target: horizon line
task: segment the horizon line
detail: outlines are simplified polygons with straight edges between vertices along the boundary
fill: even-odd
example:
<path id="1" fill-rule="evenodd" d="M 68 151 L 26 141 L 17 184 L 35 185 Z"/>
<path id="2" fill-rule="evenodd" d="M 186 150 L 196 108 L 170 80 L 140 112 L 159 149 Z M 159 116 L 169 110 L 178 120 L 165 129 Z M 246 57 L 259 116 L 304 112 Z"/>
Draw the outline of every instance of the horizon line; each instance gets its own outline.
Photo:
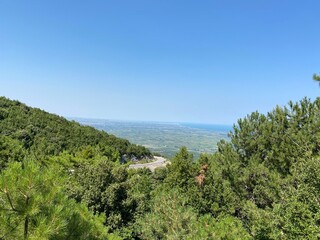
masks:
<path id="1" fill-rule="evenodd" d="M 78 120 L 76 119 L 85 120 L 96 120 L 100 121 L 105 120 L 103 121 L 118 122 L 128 122 L 147 123 L 153 123 L 172 124 L 194 124 L 207 125 L 226 126 L 231 127 L 236 123 L 216 123 L 200 122 L 180 121 L 171 121 L 151 120 L 138 120 L 122 119 L 118 119 L 94 117 L 84 117 L 68 116 L 64 116 L 66 119 L 71 120 Z"/>

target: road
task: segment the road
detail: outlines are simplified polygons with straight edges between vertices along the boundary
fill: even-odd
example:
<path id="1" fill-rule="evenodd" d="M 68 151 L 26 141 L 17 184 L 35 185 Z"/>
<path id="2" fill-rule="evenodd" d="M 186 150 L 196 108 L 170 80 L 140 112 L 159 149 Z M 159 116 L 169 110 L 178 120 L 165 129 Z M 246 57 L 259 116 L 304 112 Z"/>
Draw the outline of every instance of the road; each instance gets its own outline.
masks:
<path id="1" fill-rule="evenodd" d="M 158 157 L 156 156 L 154 157 L 155 161 L 148 163 L 141 164 L 137 163 L 138 164 L 133 164 L 129 165 L 129 168 L 134 169 L 145 168 L 149 168 L 152 172 L 158 167 L 162 167 L 166 166 L 169 162 L 168 160 L 162 157 Z"/>

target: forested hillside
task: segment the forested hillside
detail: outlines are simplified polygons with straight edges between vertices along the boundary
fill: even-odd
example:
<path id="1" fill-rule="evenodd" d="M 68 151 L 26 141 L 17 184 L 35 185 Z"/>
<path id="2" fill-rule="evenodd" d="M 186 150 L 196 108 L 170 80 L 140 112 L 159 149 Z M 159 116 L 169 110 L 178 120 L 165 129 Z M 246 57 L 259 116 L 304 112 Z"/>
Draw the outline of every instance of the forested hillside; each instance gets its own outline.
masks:
<path id="1" fill-rule="evenodd" d="M 221 141 L 215 154 L 202 154 L 197 160 L 183 147 L 171 161 L 167 168 L 159 168 L 153 173 L 146 169 L 140 170 L 129 169 L 118 161 L 121 154 L 127 154 L 137 156 L 150 156 L 146 149 L 130 144 L 126 141 L 47 113 L 40 110 L 30 108 L 18 102 L 1 98 L 0 111 L 0 127 L 1 131 L 0 144 L 1 175 L 0 180 L 0 239 L 261 239 L 320 239 L 320 233 L 320 97 L 313 102 L 305 98 L 297 103 L 289 102 L 288 107 L 277 107 L 265 115 L 255 112 L 238 121 L 230 135 L 231 142 Z"/>
<path id="2" fill-rule="evenodd" d="M 74 153 L 89 146 L 98 147 L 100 151 L 108 152 L 113 151 L 117 151 L 121 157 L 125 154 L 130 158 L 133 157 L 140 158 L 152 156 L 150 151 L 144 147 L 131 144 L 128 140 L 122 139 L 87 126 L 82 126 L 78 123 L 69 121 L 62 117 L 48 113 L 39 109 L 29 107 L 24 104 L 17 101 L 12 101 L 0 96 L 0 142 L 4 137 L 13 141 L 11 143 L 19 145 L 30 154 L 40 159 L 50 156 L 58 155 L 64 151 L 75 154 Z"/>

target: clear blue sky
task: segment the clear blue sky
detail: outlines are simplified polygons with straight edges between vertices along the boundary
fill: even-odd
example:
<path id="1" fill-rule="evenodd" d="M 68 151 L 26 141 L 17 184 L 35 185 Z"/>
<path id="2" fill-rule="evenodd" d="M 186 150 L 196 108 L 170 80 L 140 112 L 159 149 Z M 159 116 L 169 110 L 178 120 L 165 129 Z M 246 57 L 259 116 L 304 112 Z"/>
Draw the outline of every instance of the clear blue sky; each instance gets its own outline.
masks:
<path id="1" fill-rule="evenodd" d="M 183 0 L 126 0 L 76 1 L 56 0 L 52 1 L 34 0 L 23 1 L 5 0 L 0 2 L 0 95 L 19 100 L 28 104 L 63 116 L 114 119 L 194 122 L 230 124 L 249 113 L 256 110 L 265 113 L 277 105 L 284 105 L 290 100 L 298 101 L 305 96 L 315 99 L 320 94 L 320 89 L 316 83 L 312 81 L 312 74 L 320 71 L 320 0 L 270 0 L 266 1 L 248 0 L 193 1 Z"/>

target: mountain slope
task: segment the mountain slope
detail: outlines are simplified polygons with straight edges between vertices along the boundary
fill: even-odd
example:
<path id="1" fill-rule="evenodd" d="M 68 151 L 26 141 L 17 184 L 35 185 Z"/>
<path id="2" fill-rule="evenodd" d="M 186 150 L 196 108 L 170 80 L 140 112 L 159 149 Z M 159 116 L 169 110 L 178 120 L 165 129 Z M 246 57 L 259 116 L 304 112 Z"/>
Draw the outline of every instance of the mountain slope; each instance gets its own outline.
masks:
<path id="1" fill-rule="evenodd" d="M 0 97 L 0 138 L 9 138 L 16 144 L 21 144 L 22 148 L 38 156 L 50 156 L 57 155 L 64 151 L 74 153 L 88 146 L 96 147 L 118 151 L 120 155 L 127 155 L 131 157 L 141 158 L 151 156 L 150 151 L 144 147 L 132 144 L 127 140 L 118 138 L 103 131 L 100 131 L 88 126 L 83 126 L 78 123 L 73 121 L 69 121 L 62 117 L 44 111 L 36 108 L 32 108 L 18 101 L 13 101 L 4 97 Z"/>

